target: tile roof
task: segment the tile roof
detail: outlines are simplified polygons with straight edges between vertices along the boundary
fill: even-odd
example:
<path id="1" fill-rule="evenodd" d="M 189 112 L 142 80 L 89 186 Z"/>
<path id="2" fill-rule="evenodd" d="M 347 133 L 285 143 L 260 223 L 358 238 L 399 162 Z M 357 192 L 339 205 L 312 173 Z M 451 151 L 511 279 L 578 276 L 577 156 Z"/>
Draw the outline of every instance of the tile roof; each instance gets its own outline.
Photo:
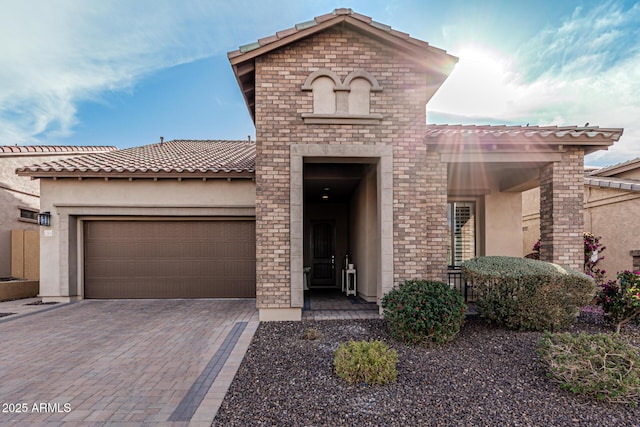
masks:
<path id="1" fill-rule="evenodd" d="M 594 186 L 602 188 L 608 188 L 631 191 L 636 192 L 640 192 L 640 181 L 631 179 L 621 179 L 604 177 L 590 176 L 585 176 L 585 185 Z"/>
<path id="2" fill-rule="evenodd" d="M 383 31 L 402 40 L 422 48 L 428 49 L 440 53 L 446 53 L 446 51 L 432 46 L 426 42 L 409 36 L 409 34 L 395 30 L 391 26 L 374 21 L 371 17 L 354 12 L 351 8 L 337 8 L 333 12 L 316 17 L 312 20 L 297 24 L 293 27 L 277 32 L 273 35 L 262 38 L 257 41 L 241 46 L 236 50 L 228 53 L 229 60 L 235 58 L 244 54 L 277 42 L 280 40 L 293 36 L 301 31 L 316 27 L 326 22 L 342 16 L 352 18 L 375 29 Z"/>
<path id="3" fill-rule="evenodd" d="M 623 129 L 615 128 L 600 128 L 597 126 L 584 127 L 572 126 L 529 126 L 487 125 L 459 125 L 437 124 L 429 124 L 427 127 L 427 137 L 434 137 L 449 134 L 474 134 L 483 136 L 486 135 L 493 137 L 510 137 L 517 136 L 532 137 L 538 135 L 544 137 L 552 136 L 558 138 L 569 136 L 576 138 L 582 136 L 586 136 L 592 138 L 601 135 L 607 138 L 616 137 L 618 139 Z"/>
<path id="4" fill-rule="evenodd" d="M 582 127 L 574 126 L 518 126 L 496 125 L 463 125 L 429 124 L 425 135 L 425 142 L 436 145 L 443 144 L 532 144 L 538 143 L 556 145 L 574 145 L 585 146 L 585 152 L 591 152 L 600 149 L 605 149 L 619 139 L 623 132 L 623 128 L 601 128 L 597 126 Z"/>
<path id="5" fill-rule="evenodd" d="M 610 166 L 602 168 L 597 169 L 591 172 L 590 175 L 597 176 L 601 176 L 605 177 L 615 175 L 620 173 L 638 168 L 640 168 L 640 157 L 634 159 L 623 162 Z"/>
<path id="6" fill-rule="evenodd" d="M 97 152 L 114 151 L 118 148 L 114 146 L 74 146 L 52 145 L 24 145 L 2 146 L 0 144 L 0 155 L 4 153 L 26 153 L 30 154 L 35 153 L 60 153 Z"/>
<path id="7" fill-rule="evenodd" d="M 253 174 L 255 170 L 255 144 L 247 141 L 177 140 L 103 153 L 91 154 L 48 162 L 16 169 L 18 174 L 37 177 L 52 176 L 74 176 L 78 177 L 109 176 L 127 177 L 131 175 L 152 177 L 181 174 L 190 174 L 185 178 L 222 173 L 227 174 Z"/>

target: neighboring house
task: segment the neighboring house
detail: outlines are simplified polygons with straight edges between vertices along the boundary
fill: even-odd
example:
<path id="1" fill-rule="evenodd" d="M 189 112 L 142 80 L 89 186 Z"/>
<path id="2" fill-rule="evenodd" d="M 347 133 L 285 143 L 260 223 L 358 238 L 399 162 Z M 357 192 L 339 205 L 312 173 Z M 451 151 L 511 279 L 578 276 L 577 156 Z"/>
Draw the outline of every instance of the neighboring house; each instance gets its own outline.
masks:
<path id="1" fill-rule="evenodd" d="M 615 279 L 617 272 L 627 270 L 640 271 L 640 158 L 603 168 L 597 169 L 585 169 L 584 182 L 584 231 L 589 232 L 602 237 L 601 242 L 606 248 L 602 254 L 604 258 L 597 266 L 605 270 L 608 279 Z M 539 187 L 525 192 L 523 196 L 523 254 L 530 253 L 533 246 L 540 236 L 540 196 Z"/>
<path id="2" fill-rule="evenodd" d="M 454 126 L 426 124 L 426 106 L 457 63 L 457 57 L 345 8 L 244 46 L 228 55 L 256 129 L 257 141 L 173 141 L 19 169 L 18 174 L 42 179 L 42 207 L 52 212 L 51 226 L 42 232 L 42 267 L 41 295 L 47 300 L 69 300 L 85 298 L 156 297 L 255 296 L 262 320 L 300 320 L 304 297 L 303 272 L 309 267 L 309 287 L 338 287 L 347 254 L 356 267 L 358 296 L 378 303 L 388 291 L 408 278 L 446 279 L 448 267 L 476 255 L 522 255 L 522 191 L 542 185 L 543 202 L 541 228 L 547 237 L 541 258 L 575 267 L 581 266 L 582 194 L 574 189 L 583 183 L 583 155 L 613 145 L 623 130 L 588 127 Z"/>
<path id="3" fill-rule="evenodd" d="M 33 180 L 28 177 L 21 177 L 15 174 L 15 170 L 20 167 L 36 163 L 53 161 L 86 153 L 97 153 L 117 149 L 113 147 L 85 146 L 55 146 L 51 145 L 37 146 L 0 146 L 0 278 L 11 276 L 11 229 L 37 230 L 37 217 L 40 207 L 40 192 L 38 180 Z"/>

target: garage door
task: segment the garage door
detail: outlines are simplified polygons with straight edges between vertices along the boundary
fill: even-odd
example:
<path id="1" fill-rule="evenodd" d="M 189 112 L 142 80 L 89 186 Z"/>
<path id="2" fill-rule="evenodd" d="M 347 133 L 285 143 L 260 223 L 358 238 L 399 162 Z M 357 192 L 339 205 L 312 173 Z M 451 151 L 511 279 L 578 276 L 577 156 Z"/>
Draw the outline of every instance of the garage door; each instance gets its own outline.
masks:
<path id="1" fill-rule="evenodd" d="M 255 297 L 255 220 L 221 220 L 217 221 L 84 221 L 84 274 L 85 298 L 198 298 Z"/>

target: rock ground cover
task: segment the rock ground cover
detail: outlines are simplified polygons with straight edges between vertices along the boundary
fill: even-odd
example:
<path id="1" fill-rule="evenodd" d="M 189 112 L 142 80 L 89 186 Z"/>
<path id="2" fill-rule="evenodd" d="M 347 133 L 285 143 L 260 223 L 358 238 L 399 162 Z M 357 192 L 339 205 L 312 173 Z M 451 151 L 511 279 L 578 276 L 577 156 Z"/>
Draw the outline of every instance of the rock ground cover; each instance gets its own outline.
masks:
<path id="1" fill-rule="evenodd" d="M 389 335 L 382 320 L 347 320 L 261 323 L 250 347 L 213 423 L 217 426 L 275 425 L 282 426 L 402 426 L 413 425 L 436 426 L 471 425 L 494 426 L 601 426 L 640 426 L 640 408 L 600 402 L 564 391 L 548 379 L 536 353 L 536 347 L 542 333 L 510 331 L 487 324 L 477 318 L 470 318 L 454 342 L 434 347 L 412 347 L 396 341 Z M 399 358 L 397 382 L 384 386 L 349 385 L 335 374 L 333 368 L 333 353 L 339 344 L 351 340 L 381 339 L 398 351 Z M 591 333 L 611 331 L 611 326 L 603 322 L 601 313 L 596 310 L 587 310 L 581 314 L 578 323 L 571 328 L 571 332 L 585 331 Z M 640 347 L 640 327 L 629 326 L 622 333 L 635 345 Z M 322 335 L 316 340 L 305 339 L 305 330 L 315 329 Z"/>

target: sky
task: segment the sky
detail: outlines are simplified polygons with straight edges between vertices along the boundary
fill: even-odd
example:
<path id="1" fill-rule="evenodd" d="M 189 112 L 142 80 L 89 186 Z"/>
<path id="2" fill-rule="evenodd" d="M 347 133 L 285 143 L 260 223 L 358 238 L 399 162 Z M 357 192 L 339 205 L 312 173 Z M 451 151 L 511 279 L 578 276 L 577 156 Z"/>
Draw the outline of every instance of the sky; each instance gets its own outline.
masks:
<path id="1" fill-rule="evenodd" d="M 359 0 L 338 2 L 321 0 L 0 0 L 0 146 L 17 144 L 112 145 L 123 148 L 157 142 L 160 136 L 169 139 L 255 139 L 255 130 L 228 61 L 227 51 L 345 6 L 461 58 L 449 78 L 426 107 L 428 123 L 534 125 L 592 125 L 625 128 L 622 138 L 611 149 L 586 156 L 586 163 L 598 167 L 640 157 L 640 0 L 501 0 Z"/>

